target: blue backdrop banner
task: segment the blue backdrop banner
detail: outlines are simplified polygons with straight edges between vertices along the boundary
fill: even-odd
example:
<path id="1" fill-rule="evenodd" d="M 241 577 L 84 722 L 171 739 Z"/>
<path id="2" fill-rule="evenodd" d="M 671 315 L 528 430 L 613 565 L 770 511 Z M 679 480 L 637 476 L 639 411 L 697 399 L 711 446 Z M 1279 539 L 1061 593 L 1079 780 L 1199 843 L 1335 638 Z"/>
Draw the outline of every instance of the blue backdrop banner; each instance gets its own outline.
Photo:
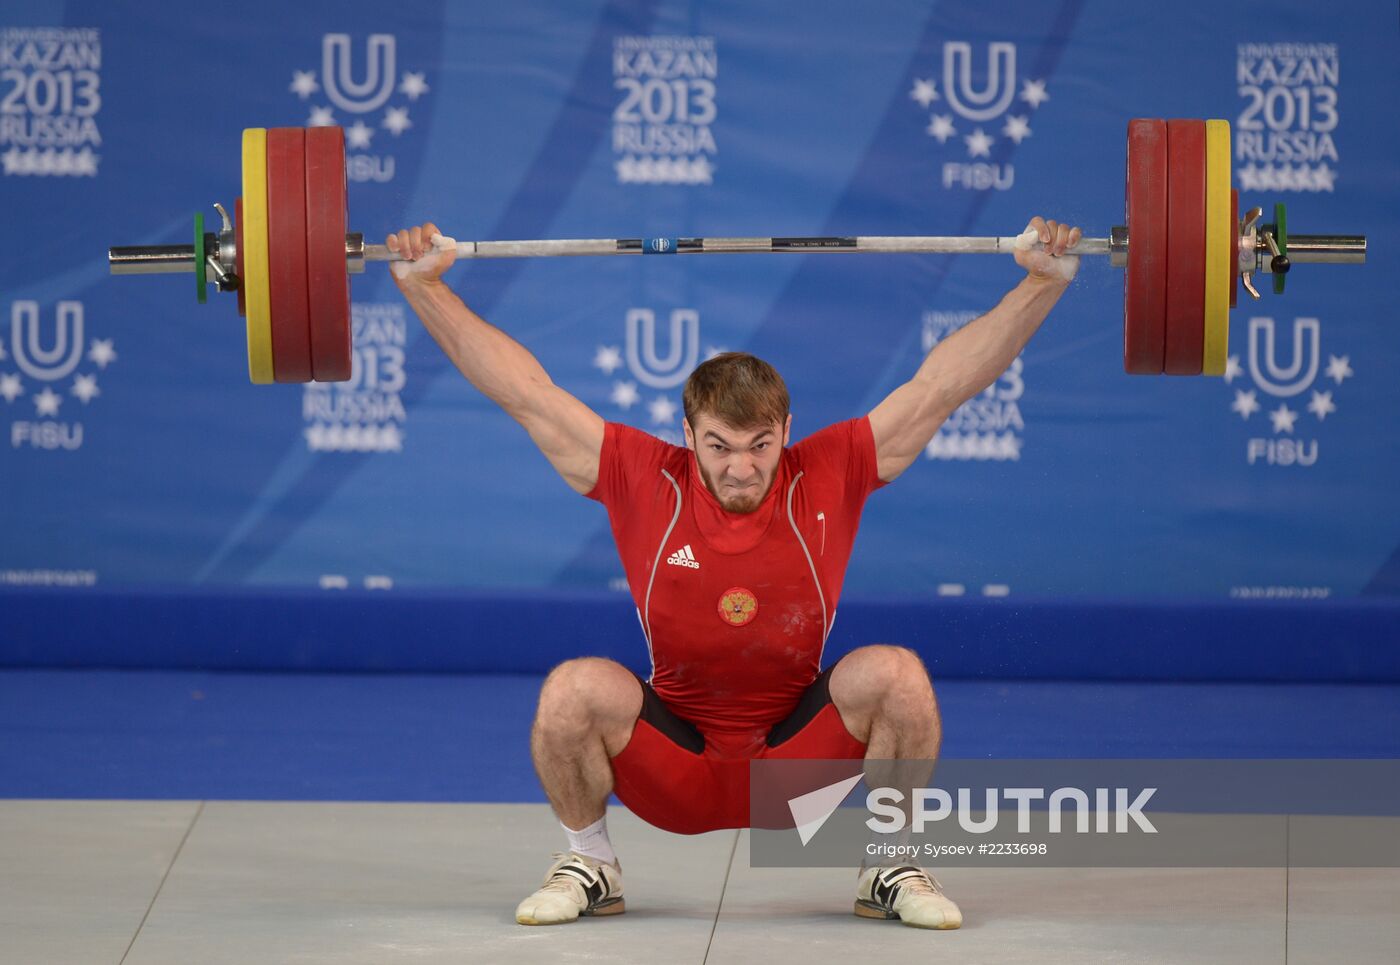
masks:
<path id="1" fill-rule="evenodd" d="M 1064 606 L 1215 613 L 1235 600 L 1285 638 L 1297 611 L 1356 621 L 1369 648 L 1400 640 L 1400 443 L 1391 423 L 1400 407 L 1400 337 L 1386 293 L 1396 275 L 1400 135 L 1392 119 L 1400 59 L 1394 2 L 1331 8 L 1306 0 L 1235 4 L 977 0 L 718 2 L 286 3 L 251 0 L 234 7 L 42 1 L 0 7 L 0 661 L 43 662 L 42 648 L 13 628 L 72 594 L 266 595 L 287 605 L 340 592 L 371 607 L 376 594 L 470 592 L 471 607 L 585 599 L 627 613 L 626 586 L 604 513 L 565 487 L 519 428 L 458 375 L 375 264 L 353 281 L 354 376 L 347 384 L 256 387 L 246 381 L 244 330 L 230 294 L 196 305 L 189 276 L 110 278 L 106 246 L 185 243 L 194 213 L 238 194 L 241 128 L 339 124 L 346 132 L 351 228 L 378 242 L 391 229 L 431 218 L 459 239 L 1016 233 L 1038 212 L 1103 235 L 1122 221 L 1126 123 L 1131 116 L 1229 119 L 1241 207 L 1287 203 L 1292 233 L 1366 233 L 1372 241 L 1367 267 L 1298 266 L 1284 296 L 1243 297 L 1233 316 L 1224 378 L 1127 377 L 1121 370 L 1122 272 L 1094 258 L 1014 365 L 945 424 L 916 465 L 868 504 L 844 592 L 858 606 L 1020 605 L 1028 621 L 1046 601 L 1050 635 L 1067 634 Z M 681 384 L 694 365 L 721 350 L 749 350 L 775 363 L 792 389 L 795 438 L 871 408 L 912 373 L 932 346 L 996 303 L 1020 273 L 1007 257 L 810 255 L 462 262 L 447 278 L 468 303 L 535 353 L 555 380 L 604 416 L 679 441 Z M 246 629 L 190 642 L 183 662 L 218 661 Z M 640 654 L 641 635 L 632 627 L 602 650 Z M 903 643 L 936 649 L 909 620 Z M 1132 631 L 1111 617 L 1104 640 Z"/>

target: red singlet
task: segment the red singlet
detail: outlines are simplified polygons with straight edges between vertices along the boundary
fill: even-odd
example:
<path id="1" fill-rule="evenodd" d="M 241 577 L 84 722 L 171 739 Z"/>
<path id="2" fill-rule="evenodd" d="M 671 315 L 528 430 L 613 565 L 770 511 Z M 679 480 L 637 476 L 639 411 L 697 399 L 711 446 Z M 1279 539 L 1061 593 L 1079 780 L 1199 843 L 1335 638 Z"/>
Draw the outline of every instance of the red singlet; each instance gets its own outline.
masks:
<path id="1" fill-rule="evenodd" d="M 671 710 L 703 732 L 710 753 L 745 757 L 761 744 L 771 727 L 791 713 L 819 672 L 823 647 L 834 620 L 844 575 L 866 496 L 880 486 L 874 442 L 867 417 L 831 425 L 783 451 L 774 484 L 758 509 L 749 515 L 725 512 L 703 482 L 694 453 L 622 424 L 607 423 L 597 485 L 587 496 L 604 503 L 652 657 L 651 687 Z"/>

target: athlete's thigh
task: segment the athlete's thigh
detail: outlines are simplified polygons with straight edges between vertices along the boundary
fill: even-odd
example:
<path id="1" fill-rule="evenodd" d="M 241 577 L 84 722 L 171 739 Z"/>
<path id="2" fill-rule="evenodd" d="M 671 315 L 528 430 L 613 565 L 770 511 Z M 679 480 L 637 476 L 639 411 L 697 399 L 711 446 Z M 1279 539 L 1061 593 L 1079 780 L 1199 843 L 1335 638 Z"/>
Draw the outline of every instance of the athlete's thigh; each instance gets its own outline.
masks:
<path id="1" fill-rule="evenodd" d="M 694 725 L 673 713 L 646 683 L 642 681 L 643 705 L 627 746 L 612 759 L 615 795 L 636 815 L 656 827 L 677 833 L 690 834 L 748 825 L 748 760 L 719 758 L 705 753 L 705 738 Z"/>

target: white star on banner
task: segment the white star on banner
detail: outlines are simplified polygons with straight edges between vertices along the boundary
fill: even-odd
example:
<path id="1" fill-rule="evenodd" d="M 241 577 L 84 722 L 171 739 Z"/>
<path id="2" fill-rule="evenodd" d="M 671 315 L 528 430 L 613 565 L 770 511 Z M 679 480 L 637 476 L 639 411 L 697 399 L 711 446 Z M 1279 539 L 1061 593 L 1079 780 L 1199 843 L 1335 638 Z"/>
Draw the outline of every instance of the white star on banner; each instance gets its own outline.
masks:
<path id="1" fill-rule="evenodd" d="M 425 74 L 421 72 L 415 73 L 405 71 L 398 88 L 399 92 L 404 94 L 414 101 L 420 96 L 430 90 L 425 81 Z"/>
<path id="2" fill-rule="evenodd" d="M 1341 356 L 1329 355 L 1329 361 L 1326 371 L 1327 376 L 1334 379 L 1338 386 L 1347 378 L 1355 374 L 1349 364 L 1349 356 Z"/>
<path id="3" fill-rule="evenodd" d="M 294 79 L 288 89 L 297 94 L 301 100 L 305 101 L 310 95 L 320 89 L 319 85 L 316 80 L 314 71 L 294 71 Z"/>
<path id="4" fill-rule="evenodd" d="M 1243 419 L 1247 420 L 1254 412 L 1258 411 L 1261 407 L 1258 401 L 1256 392 L 1252 390 L 1235 390 L 1235 399 L 1231 407 L 1232 411 L 1239 413 Z"/>
<path id="5" fill-rule="evenodd" d="M 599 346 L 592 364 L 603 371 L 605 375 L 611 376 L 613 372 L 623 364 L 620 350 L 615 346 Z"/>
<path id="6" fill-rule="evenodd" d="M 89 360 L 104 370 L 107 365 L 119 358 L 113 348 L 113 339 L 95 339 L 91 343 L 88 355 Z"/>
<path id="7" fill-rule="evenodd" d="M 650 416 L 653 424 L 663 425 L 673 423 L 677 407 L 666 396 L 658 396 L 649 406 Z"/>
<path id="8" fill-rule="evenodd" d="M 12 403 L 20 395 L 24 394 L 21 379 L 16 375 L 8 373 L 0 376 L 0 397 L 4 397 L 7 403 Z"/>
<path id="9" fill-rule="evenodd" d="M 402 451 L 403 443 L 403 434 L 397 425 L 389 424 L 380 428 L 378 451 Z"/>
<path id="10" fill-rule="evenodd" d="M 1332 392 L 1314 390 L 1307 409 L 1316 416 L 1319 421 L 1323 421 L 1327 415 L 1336 411 L 1336 406 L 1332 399 Z"/>
<path id="11" fill-rule="evenodd" d="M 75 376 L 74 384 L 69 391 L 86 405 L 93 398 L 101 394 L 95 375 L 80 375 Z"/>
<path id="12" fill-rule="evenodd" d="M 391 107 L 386 110 L 382 125 L 397 137 L 405 130 L 413 126 L 408 116 L 408 109 Z"/>
<path id="13" fill-rule="evenodd" d="M 92 153 L 91 148 L 85 148 L 74 157 L 73 173 L 85 176 L 96 176 L 98 156 Z"/>
<path id="14" fill-rule="evenodd" d="M 354 149 L 369 149 L 374 131 L 361 120 L 357 119 L 354 125 L 345 129 L 345 134 L 347 146 Z"/>
<path id="15" fill-rule="evenodd" d="M 707 158 L 701 156 L 693 159 L 690 164 L 691 179 L 689 183 L 697 183 L 712 184 L 714 167 Z"/>
<path id="16" fill-rule="evenodd" d="M 1019 461 L 1022 441 L 1011 432 L 1007 431 L 999 437 L 999 454 L 998 458 Z"/>
<path id="17" fill-rule="evenodd" d="M 640 395 L 634 382 L 625 381 L 615 383 L 610 399 L 614 403 L 623 409 L 628 410 L 633 405 L 640 401 Z"/>
<path id="18" fill-rule="evenodd" d="M 940 144 L 944 144 L 956 131 L 953 125 L 951 115 L 933 115 L 925 132 L 939 140 Z"/>
<path id="19" fill-rule="evenodd" d="M 1023 84 L 1020 99 L 1030 104 L 1033 108 L 1037 108 L 1050 98 L 1046 90 L 1045 80 L 1025 80 Z"/>
<path id="20" fill-rule="evenodd" d="M 1314 168 L 1312 172 L 1314 190 L 1334 192 L 1336 172 L 1324 163 Z"/>
<path id="21" fill-rule="evenodd" d="M 313 106 L 306 126 L 313 127 L 334 126 L 336 122 L 332 110 L 327 106 Z"/>
<path id="22" fill-rule="evenodd" d="M 53 392 L 51 388 L 46 386 L 42 393 L 33 397 L 38 416 L 57 416 L 62 401 L 62 397 Z"/>
<path id="23" fill-rule="evenodd" d="M 933 80 L 915 79 L 913 88 L 910 93 L 910 97 L 920 104 L 926 110 L 932 101 L 939 99 L 936 89 L 936 84 Z"/>
<path id="24" fill-rule="evenodd" d="M 981 128 L 977 128 L 972 135 L 963 137 L 968 147 L 969 157 L 990 157 L 990 148 L 995 139 L 988 136 Z"/>
<path id="25" fill-rule="evenodd" d="M 1293 433 L 1294 423 L 1299 413 L 1291 409 L 1284 403 L 1280 403 L 1279 407 L 1269 413 L 1271 419 L 1273 423 L 1273 429 L 1274 433 L 1285 432 Z"/>
<path id="26" fill-rule="evenodd" d="M 1241 376 L 1243 372 L 1238 355 L 1229 355 L 1227 359 L 1225 371 L 1222 376 L 1227 384 L 1231 383 L 1234 378 Z"/>
<path id="27" fill-rule="evenodd" d="M 1237 169 L 1236 173 L 1239 180 L 1239 190 L 1243 191 L 1248 190 L 1259 190 L 1259 185 L 1258 170 L 1251 164 Z"/>
<path id="28" fill-rule="evenodd" d="M 1024 116 L 1016 116 L 1008 115 L 1006 123 L 1002 130 L 1003 135 L 1011 139 L 1018 145 L 1027 137 L 1031 136 L 1032 132 L 1028 124 L 1028 118 Z"/>

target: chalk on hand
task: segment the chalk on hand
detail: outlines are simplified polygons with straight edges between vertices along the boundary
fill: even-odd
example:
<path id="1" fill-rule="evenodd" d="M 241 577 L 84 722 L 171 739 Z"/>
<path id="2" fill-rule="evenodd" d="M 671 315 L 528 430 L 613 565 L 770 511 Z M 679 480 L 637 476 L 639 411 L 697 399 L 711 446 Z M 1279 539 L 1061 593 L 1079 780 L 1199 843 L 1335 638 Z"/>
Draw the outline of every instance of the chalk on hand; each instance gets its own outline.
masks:
<path id="1" fill-rule="evenodd" d="M 1014 247 L 1018 250 L 1029 250 L 1035 247 L 1039 240 L 1038 234 L 1034 228 L 1028 225 L 1026 229 L 1014 239 Z"/>

